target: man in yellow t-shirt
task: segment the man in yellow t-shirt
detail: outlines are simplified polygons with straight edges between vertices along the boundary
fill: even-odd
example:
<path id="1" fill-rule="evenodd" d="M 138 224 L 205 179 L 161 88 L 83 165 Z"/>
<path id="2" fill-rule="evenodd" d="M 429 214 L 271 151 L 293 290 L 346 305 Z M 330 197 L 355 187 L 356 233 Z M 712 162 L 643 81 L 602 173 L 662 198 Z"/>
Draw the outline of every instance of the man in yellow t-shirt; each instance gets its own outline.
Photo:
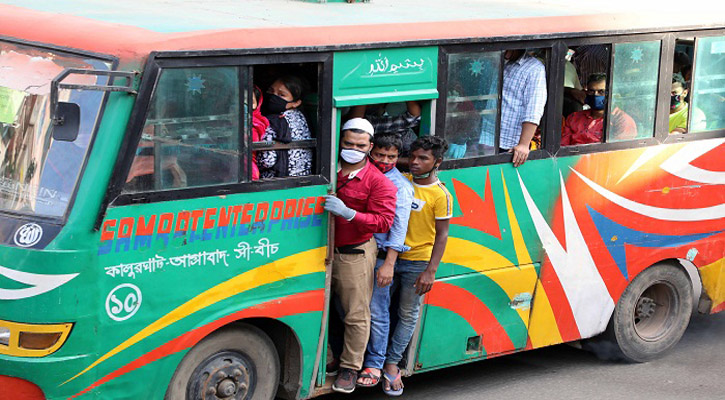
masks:
<path id="1" fill-rule="evenodd" d="M 449 221 L 452 216 L 453 201 L 451 195 L 442 183 L 438 180 L 436 172 L 448 147 L 446 140 L 435 136 L 422 136 L 411 145 L 409 166 L 410 174 L 406 177 L 412 181 L 414 192 L 405 244 L 411 249 L 400 254 L 396 263 L 391 291 L 399 290 L 398 322 L 390 337 L 385 359 L 383 389 L 386 394 L 396 396 L 402 395 L 403 385 L 398 365 L 413 335 L 420 313 L 421 296 L 431 290 L 435 279 L 435 275 L 446 246 L 449 227 Z"/>

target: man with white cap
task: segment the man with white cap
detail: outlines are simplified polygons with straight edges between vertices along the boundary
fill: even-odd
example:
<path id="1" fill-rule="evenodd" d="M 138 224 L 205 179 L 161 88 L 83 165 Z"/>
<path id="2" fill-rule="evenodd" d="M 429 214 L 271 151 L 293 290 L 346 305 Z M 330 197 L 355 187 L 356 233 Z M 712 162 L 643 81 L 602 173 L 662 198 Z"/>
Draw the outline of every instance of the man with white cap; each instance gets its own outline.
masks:
<path id="1" fill-rule="evenodd" d="M 370 122 L 362 118 L 353 118 L 346 122 L 342 128 L 340 144 L 340 160 L 338 172 L 336 195 L 326 195 L 325 210 L 335 215 L 335 250 L 332 275 L 332 287 L 340 302 L 344 316 L 344 342 L 339 364 L 340 368 L 338 376 L 333 385 L 333 390 L 350 394 L 356 387 L 357 371 L 361 370 L 370 332 L 370 302 L 372 297 L 377 246 L 372 234 L 387 232 L 393 223 L 395 214 L 397 187 L 367 159 L 371 149 L 374 130 Z"/>

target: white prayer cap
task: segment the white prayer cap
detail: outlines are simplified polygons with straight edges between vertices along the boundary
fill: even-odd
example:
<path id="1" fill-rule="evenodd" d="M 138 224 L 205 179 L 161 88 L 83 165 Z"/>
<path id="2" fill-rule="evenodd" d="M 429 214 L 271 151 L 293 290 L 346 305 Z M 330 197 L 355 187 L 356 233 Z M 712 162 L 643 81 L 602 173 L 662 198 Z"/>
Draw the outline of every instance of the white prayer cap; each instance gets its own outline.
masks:
<path id="1" fill-rule="evenodd" d="M 363 118 L 352 118 L 345 123 L 342 128 L 342 131 L 356 129 L 364 131 L 370 134 L 371 136 L 374 135 L 374 129 L 372 124 L 367 120 Z"/>

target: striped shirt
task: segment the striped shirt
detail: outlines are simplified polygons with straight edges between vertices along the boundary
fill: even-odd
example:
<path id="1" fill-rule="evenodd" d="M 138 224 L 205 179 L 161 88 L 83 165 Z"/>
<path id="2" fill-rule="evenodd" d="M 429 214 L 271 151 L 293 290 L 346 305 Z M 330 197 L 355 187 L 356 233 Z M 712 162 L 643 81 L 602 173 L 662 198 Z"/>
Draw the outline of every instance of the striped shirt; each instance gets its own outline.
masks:
<path id="1" fill-rule="evenodd" d="M 541 61 L 525 53 L 519 60 L 512 62 L 507 62 L 504 68 L 503 77 L 500 134 L 499 147 L 507 150 L 517 145 L 520 139 L 523 123 L 528 122 L 539 125 L 544 112 L 547 98 L 546 75 L 545 67 Z M 483 124 L 484 129 L 479 140 L 480 144 L 493 146 L 493 136 L 490 130 L 491 124 L 485 114 Z"/>

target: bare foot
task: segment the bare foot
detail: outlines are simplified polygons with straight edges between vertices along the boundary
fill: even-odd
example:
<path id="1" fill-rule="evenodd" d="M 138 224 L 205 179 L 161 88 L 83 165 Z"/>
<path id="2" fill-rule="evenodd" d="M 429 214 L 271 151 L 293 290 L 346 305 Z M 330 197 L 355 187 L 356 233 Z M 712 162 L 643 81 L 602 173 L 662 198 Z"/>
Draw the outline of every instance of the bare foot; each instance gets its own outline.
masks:
<path id="1" fill-rule="evenodd" d="M 398 366 L 394 364 L 385 364 L 384 370 L 389 376 L 394 377 L 398 377 L 394 381 L 389 383 L 387 379 L 384 381 L 385 389 L 390 390 L 396 391 L 402 389 L 404 386 L 401 377 L 399 376 L 400 370 Z"/>

